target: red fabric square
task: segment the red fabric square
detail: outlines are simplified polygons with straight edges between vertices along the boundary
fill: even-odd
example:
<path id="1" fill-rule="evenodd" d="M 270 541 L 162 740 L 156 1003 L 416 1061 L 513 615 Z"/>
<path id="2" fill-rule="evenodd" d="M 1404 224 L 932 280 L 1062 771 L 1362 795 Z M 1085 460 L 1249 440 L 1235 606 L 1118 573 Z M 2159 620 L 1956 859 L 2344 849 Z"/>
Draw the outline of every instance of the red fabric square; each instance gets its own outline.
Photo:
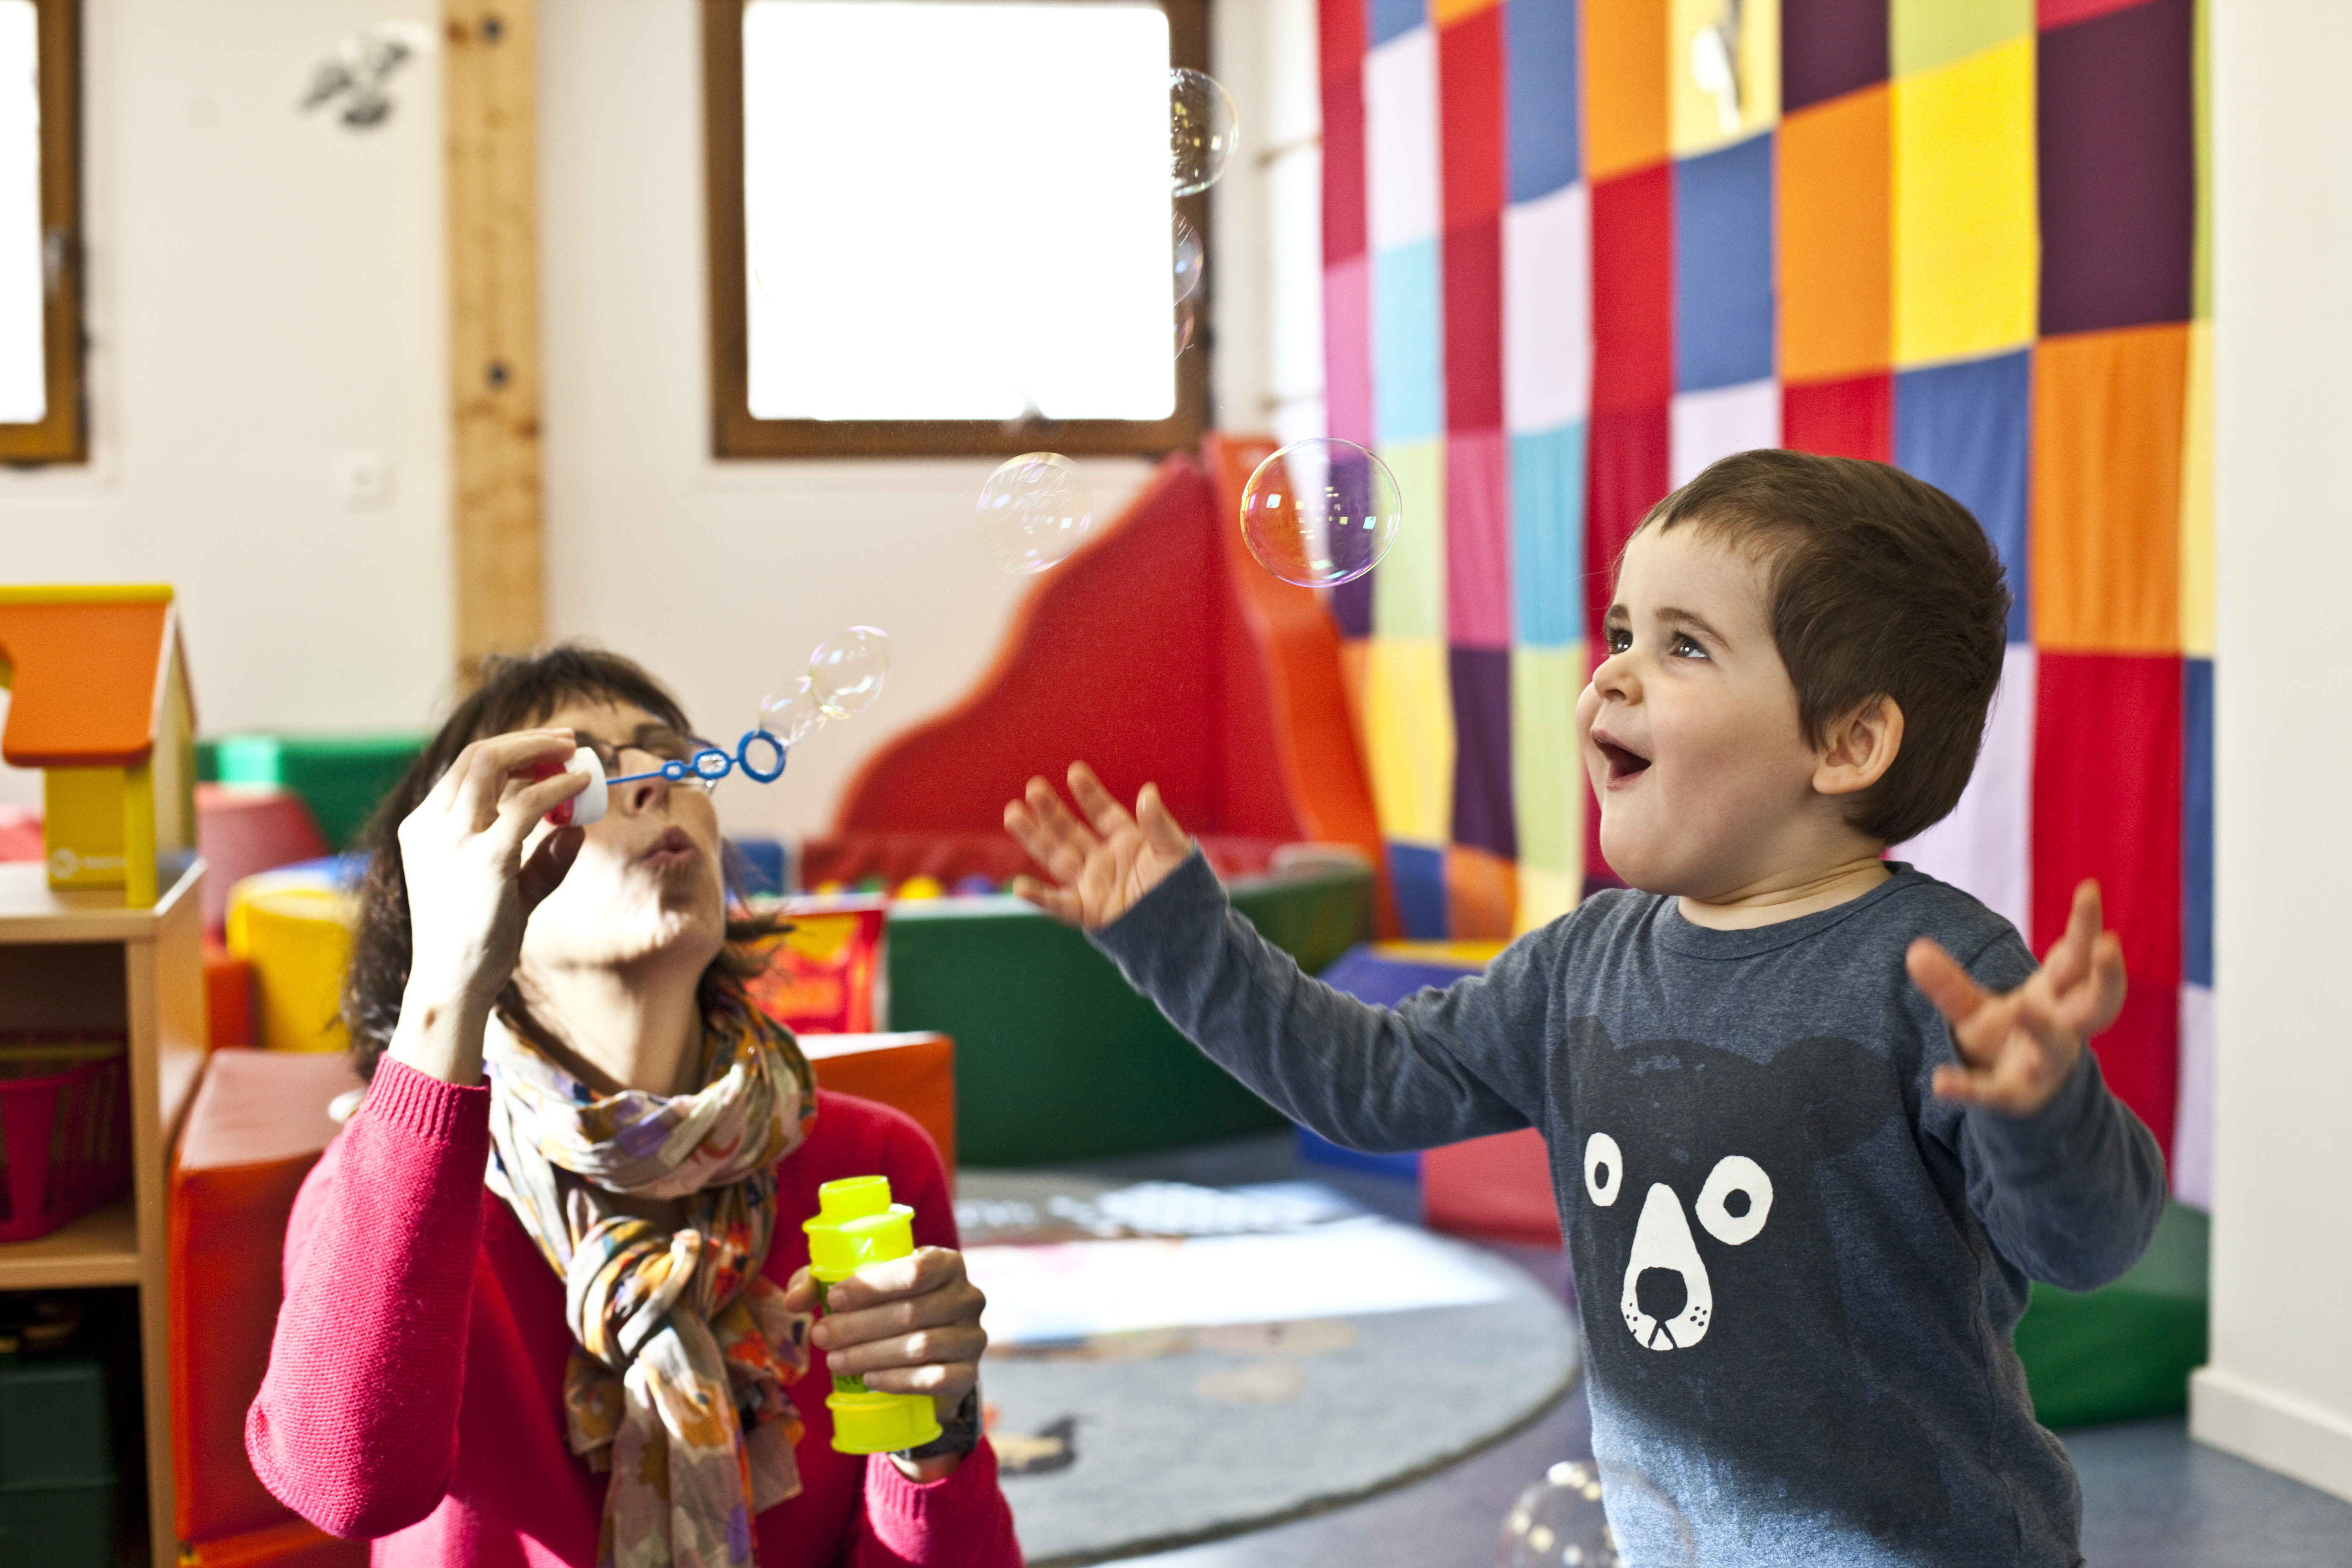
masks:
<path id="1" fill-rule="evenodd" d="M 2178 657 L 2059 653 L 2044 649 L 2039 658 L 2034 770 L 2032 945 L 2040 954 L 2063 932 L 2077 882 L 2094 877 L 2101 882 L 2107 924 L 2119 934 L 2133 983 L 2176 989 L 2181 979 L 2181 773 L 2184 675 Z"/>
<path id="2" fill-rule="evenodd" d="M 1507 199 L 1507 92 L 1504 63 L 1503 7 L 1492 5 L 1439 31 L 1440 148 L 1444 226 L 1451 227 L 1498 219 Z"/>
<path id="3" fill-rule="evenodd" d="M 1367 248 L 1367 201 L 1364 105 L 1360 51 L 1343 57 L 1347 68 L 1325 76 L 1322 84 L 1322 223 L 1324 257 L 1327 267 L 1364 255 Z M 1327 34 L 1333 11 L 1352 11 L 1354 6 L 1324 6 Z"/>
<path id="4" fill-rule="evenodd" d="M 1587 633 L 1591 647 L 1601 647 L 1601 628 L 1611 598 L 1617 559 L 1647 510 L 1669 491 L 1670 423 L 1668 406 L 1663 403 L 1645 407 L 1593 413 L 1590 419 L 1586 542 Z"/>
<path id="5" fill-rule="evenodd" d="M 2092 1048 L 2110 1089 L 2151 1130 L 2167 1161 L 2170 1162 L 2179 1100 L 2179 1018 L 2180 988 L 2135 981 L 2128 986 L 2126 1002 L 2115 1026 L 2092 1040 Z"/>
<path id="6" fill-rule="evenodd" d="M 2094 1045 L 2110 1084 L 2169 1152 L 2178 1099 L 2179 984 L 2182 973 L 2181 757 L 2183 742 L 2184 671 L 2176 657 L 2057 653 L 2044 649 L 2039 657 L 2033 795 L 2032 946 L 2043 954 L 2063 930 L 2076 884 L 2088 876 L 2101 882 L 2106 924 L 2121 938 L 2130 990 L 2119 1022 Z"/>
<path id="7" fill-rule="evenodd" d="M 1503 394 L 1501 219 L 1497 217 L 1449 228 L 1443 240 L 1444 344 L 1446 424 L 1453 432 L 1500 429 L 1504 423 Z"/>
<path id="8" fill-rule="evenodd" d="M 1445 581 L 1448 640 L 1454 647 L 1501 650 L 1511 647 L 1513 577 L 1509 444 L 1500 428 L 1451 432 L 1446 440 Z"/>
<path id="9" fill-rule="evenodd" d="M 1790 449 L 1885 462 L 1893 460 L 1893 376 L 1888 373 L 1844 380 L 1789 386 L 1783 392 L 1782 445 Z"/>
<path id="10" fill-rule="evenodd" d="M 1674 390 L 1673 182 L 1671 165 L 1663 163 L 1616 178 L 1595 183 L 1591 195 L 1594 370 L 1591 403 L 1597 429 L 1601 412 L 1655 407 L 1661 422 Z"/>

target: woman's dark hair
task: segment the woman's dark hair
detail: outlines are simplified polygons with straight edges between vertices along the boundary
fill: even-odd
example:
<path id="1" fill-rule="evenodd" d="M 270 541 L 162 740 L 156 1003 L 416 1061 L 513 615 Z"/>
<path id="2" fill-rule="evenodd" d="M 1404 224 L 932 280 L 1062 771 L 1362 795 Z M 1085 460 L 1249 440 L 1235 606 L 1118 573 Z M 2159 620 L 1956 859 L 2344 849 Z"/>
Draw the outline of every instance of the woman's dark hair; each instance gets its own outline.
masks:
<path id="1" fill-rule="evenodd" d="M 399 828 L 468 743 L 530 725 L 574 700 L 610 700 L 635 705 L 683 735 L 693 731 L 677 699 L 639 665 L 615 653 L 567 642 L 525 655 L 488 657 L 479 666 L 479 683 L 457 707 L 373 816 L 361 842 L 369 858 L 358 891 L 359 909 L 341 1004 L 358 1071 L 370 1079 L 397 1025 L 414 951 Z M 764 918 L 730 918 L 726 929 L 727 943 L 712 968 L 743 978 L 757 973 L 765 963 L 752 945 L 779 928 Z"/>
<path id="2" fill-rule="evenodd" d="M 1893 698 L 1906 721 L 1898 754 L 1884 776 L 1852 803 L 1851 819 L 1865 834 L 1892 845 L 1908 839 L 1950 813 L 1970 779 L 1990 704 L 2001 678 L 2011 597 L 2000 560 L 1973 516 L 1946 493 L 1888 464 L 1769 448 L 1723 458 L 1653 508 L 1639 528 L 1664 531 L 1684 523 L 1754 551 L 1769 573 L 1769 608 L 1776 646 L 1798 696 L 1800 723 L 1809 744 L 1823 744 L 1831 725 L 1875 698 Z"/>

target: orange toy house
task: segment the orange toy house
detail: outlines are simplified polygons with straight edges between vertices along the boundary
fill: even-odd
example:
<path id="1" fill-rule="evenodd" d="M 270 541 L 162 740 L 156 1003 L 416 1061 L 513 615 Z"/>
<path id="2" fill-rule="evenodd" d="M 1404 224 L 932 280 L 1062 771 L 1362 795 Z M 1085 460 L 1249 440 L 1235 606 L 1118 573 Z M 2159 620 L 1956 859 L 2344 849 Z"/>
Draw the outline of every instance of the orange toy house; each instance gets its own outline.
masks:
<path id="1" fill-rule="evenodd" d="M 172 588 L 163 585 L 0 587 L 0 685 L 13 689 L 0 753 L 10 765 L 45 770 L 44 855 L 53 889 L 121 889 L 127 907 L 152 908 L 159 895 L 158 860 L 194 851 L 194 718 Z"/>

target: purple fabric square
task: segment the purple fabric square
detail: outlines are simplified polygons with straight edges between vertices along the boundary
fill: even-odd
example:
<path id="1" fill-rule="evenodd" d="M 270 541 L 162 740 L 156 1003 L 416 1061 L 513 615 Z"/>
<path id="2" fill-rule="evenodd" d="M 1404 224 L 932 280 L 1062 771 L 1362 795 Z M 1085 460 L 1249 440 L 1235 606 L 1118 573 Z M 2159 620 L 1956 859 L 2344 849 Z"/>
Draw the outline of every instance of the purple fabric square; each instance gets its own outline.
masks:
<path id="1" fill-rule="evenodd" d="M 2041 34 L 2037 52 L 2037 113 L 2042 252 L 2041 331 L 2053 335 L 2188 319 L 2191 312 L 2196 188 L 2193 64 L 2194 0 L 2154 0 Z"/>
<path id="2" fill-rule="evenodd" d="M 1782 0 L 1780 10 L 1781 41 L 1781 107 L 1784 114 L 1887 79 L 1889 71 L 1888 0 Z"/>
<path id="3" fill-rule="evenodd" d="M 1516 824 L 1511 779 L 1510 659 L 1508 649 L 1455 647 L 1449 649 L 1449 670 L 1456 742 L 1452 841 L 1489 851 L 1506 859 L 1517 859 Z"/>

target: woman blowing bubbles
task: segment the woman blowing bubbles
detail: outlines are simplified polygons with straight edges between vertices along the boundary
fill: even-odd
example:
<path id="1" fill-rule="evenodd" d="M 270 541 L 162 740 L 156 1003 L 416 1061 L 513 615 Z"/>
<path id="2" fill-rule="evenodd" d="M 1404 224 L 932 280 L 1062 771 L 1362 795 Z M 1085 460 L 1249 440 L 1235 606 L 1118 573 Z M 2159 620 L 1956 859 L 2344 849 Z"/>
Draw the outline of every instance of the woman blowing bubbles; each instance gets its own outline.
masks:
<path id="1" fill-rule="evenodd" d="M 288 1229 L 284 1305 L 246 1443 L 257 1475 L 289 1506 L 334 1535 L 376 1539 L 376 1564 L 961 1565 L 1018 1568 L 1019 1552 L 976 1412 L 982 1294 L 966 1280 L 940 1158 L 911 1120 L 872 1103 L 819 1093 L 795 1041 L 747 1000 L 739 978 L 751 969 L 727 922 L 717 816 L 705 785 L 651 779 L 617 787 L 593 826 L 549 829 L 541 817 L 584 787 L 582 775 L 541 776 L 588 744 L 612 774 L 645 771 L 695 749 L 685 717 L 667 692 L 626 659 L 569 647 L 494 665 L 413 767 L 377 820 L 345 1005 L 370 1095 L 303 1184 Z M 824 1181 L 874 1173 L 916 1207 L 917 1254 L 835 1287 L 829 1314 L 813 1326 L 804 1220 Z M 828 1373 L 861 1375 L 876 1390 L 933 1395 L 945 1436 L 925 1448 L 870 1459 L 835 1453 L 823 1396 Z"/>

